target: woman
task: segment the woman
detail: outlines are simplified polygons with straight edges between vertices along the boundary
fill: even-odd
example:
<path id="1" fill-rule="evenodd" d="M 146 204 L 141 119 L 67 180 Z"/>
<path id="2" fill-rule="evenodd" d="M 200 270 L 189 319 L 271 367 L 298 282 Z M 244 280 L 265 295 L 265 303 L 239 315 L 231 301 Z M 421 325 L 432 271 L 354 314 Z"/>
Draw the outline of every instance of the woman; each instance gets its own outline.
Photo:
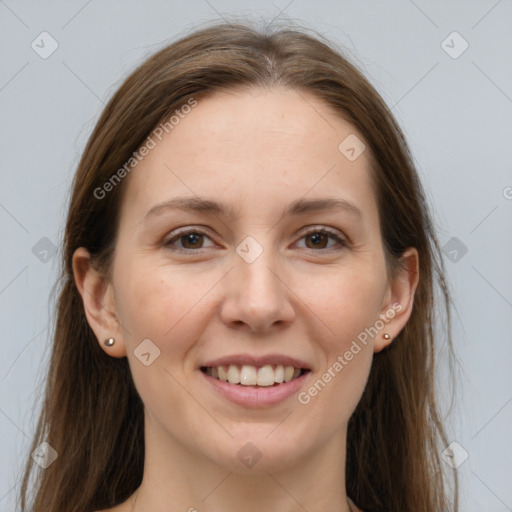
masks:
<path id="1" fill-rule="evenodd" d="M 221 511 L 434 511 L 457 510 L 457 480 L 452 504 L 446 488 L 439 452 L 448 444 L 434 395 L 434 297 L 437 283 L 449 323 L 449 298 L 439 251 L 423 192 L 402 132 L 377 92 L 351 63 L 319 38 L 293 28 L 264 33 L 240 24 L 223 24 L 200 30 L 156 53 L 129 76 L 108 104 L 88 142 L 74 180 L 64 241 L 63 270 L 46 398 L 32 450 L 45 441 L 56 453 L 39 473 L 32 507 L 34 512 Z M 21 497 L 22 511 L 28 504 L 28 481 L 34 462 L 27 464 Z"/>

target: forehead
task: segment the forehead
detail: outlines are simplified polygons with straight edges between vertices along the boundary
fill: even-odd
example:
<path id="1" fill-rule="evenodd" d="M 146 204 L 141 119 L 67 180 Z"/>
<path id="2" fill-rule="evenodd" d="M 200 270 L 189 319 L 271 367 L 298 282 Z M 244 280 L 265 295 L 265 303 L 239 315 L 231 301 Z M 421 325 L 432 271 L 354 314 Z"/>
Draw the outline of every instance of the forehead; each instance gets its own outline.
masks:
<path id="1" fill-rule="evenodd" d="M 360 204 L 361 208 L 371 207 L 374 202 L 372 196 L 366 206 L 371 189 L 369 148 L 365 149 L 356 159 L 349 159 L 344 153 L 346 141 L 363 143 L 363 138 L 351 124 L 332 112 L 322 100 L 309 92 L 280 88 L 268 89 L 258 88 L 221 92 L 197 100 L 197 105 L 180 116 L 178 123 L 158 138 L 152 135 L 155 145 L 128 176 L 122 213 L 139 222 L 152 206 L 176 196 L 216 196 L 220 198 L 227 194 L 233 210 L 240 211 L 244 202 L 260 211 L 276 201 L 281 212 L 284 202 L 289 203 L 305 195 L 336 196 L 338 192 L 346 199 Z"/>

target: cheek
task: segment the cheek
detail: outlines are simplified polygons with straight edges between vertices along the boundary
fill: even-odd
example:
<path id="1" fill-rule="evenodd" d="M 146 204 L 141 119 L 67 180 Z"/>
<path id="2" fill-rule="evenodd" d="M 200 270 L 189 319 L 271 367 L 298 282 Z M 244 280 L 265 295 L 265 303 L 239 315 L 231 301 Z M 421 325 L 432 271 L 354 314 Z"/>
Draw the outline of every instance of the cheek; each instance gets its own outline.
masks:
<path id="1" fill-rule="evenodd" d="M 338 428 L 347 421 L 357 405 L 364 390 L 371 366 L 373 355 L 373 339 L 368 330 L 377 321 L 385 287 L 385 278 L 378 272 L 350 272 L 339 272 L 330 279 L 322 281 L 322 286 L 309 286 L 309 299 L 313 311 L 323 322 L 316 322 L 319 327 L 314 339 L 322 346 L 325 357 L 325 365 L 319 369 L 317 377 L 298 399 L 305 408 L 323 419 L 323 425 Z"/>
<path id="2" fill-rule="evenodd" d="M 198 317 L 201 297 L 205 296 L 207 285 L 190 286 L 191 279 L 174 272 L 171 279 L 170 273 L 160 268 L 145 267 L 144 271 L 130 274 L 119 287 L 120 314 L 125 330 L 124 338 L 132 376 L 136 387 L 146 407 L 158 417 L 162 403 L 173 403 L 174 410 L 183 412 L 189 402 L 180 385 L 186 378 L 188 355 L 199 335 L 197 330 L 202 328 Z M 149 351 L 149 365 L 144 364 L 141 354 Z M 150 340 L 154 345 L 142 340 Z M 144 351 L 139 348 L 144 346 Z"/>
<path id="3" fill-rule="evenodd" d="M 179 392 L 173 377 L 179 382 L 183 382 L 194 361 L 191 357 L 202 327 L 201 300 L 212 285 L 209 279 L 195 279 L 178 272 L 171 273 L 160 267 L 151 268 L 147 267 L 142 272 L 129 274 L 120 284 L 119 297 L 120 306 L 118 309 L 124 329 L 124 339 L 128 358 L 135 384 L 148 406 L 154 398 L 163 393 L 162 384 L 167 389 L 163 394 Z M 141 355 L 149 351 L 150 366 L 145 365 Z M 193 287 L 191 281 L 196 283 Z"/>
<path id="4" fill-rule="evenodd" d="M 381 309 L 385 284 L 385 278 L 377 272 L 371 272 L 367 267 L 359 273 L 347 268 L 338 272 L 334 272 L 324 279 L 318 279 L 305 286 L 301 284 L 304 290 L 305 296 L 312 309 L 325 324 L 328 328 L 327 332 L 335 343 L 337 341 L 343 343 L 357 335 L 375 322 Z"/>
<path id="5" fill-rule="evenodd" d="M 194 311 L 200 304 L 201 298 L 205 293 L 208 279 L 195 279 L 196 276 L 186 276 L 178 272 L 173 272 L 172 277 L 170 273 L 159 268 L 145 270 L 138 275 L 133 274 L 123 282 L 121 300 L 121 315 L 125 321 L 133 341 L 135 336 L 153 338 L 160 343 L 173 344 L 182 336 L 176 336 L 177 332 L 183 331 L 184 327 L 191 328 L 190 318 L 194 316 Z"/>

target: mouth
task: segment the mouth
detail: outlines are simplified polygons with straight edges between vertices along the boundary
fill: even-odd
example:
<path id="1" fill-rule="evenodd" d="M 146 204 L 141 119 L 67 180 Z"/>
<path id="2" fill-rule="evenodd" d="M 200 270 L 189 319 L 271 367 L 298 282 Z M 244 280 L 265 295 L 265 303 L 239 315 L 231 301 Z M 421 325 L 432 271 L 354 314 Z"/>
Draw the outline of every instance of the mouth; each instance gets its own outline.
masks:
<path id="1" fill-rule="evenodd" d="M 200 369 L 206 375 L 214 379 L 238 386 L 243 386 L 259 388 L 260 387 L 277 387 L 297 379 L 311 371 L 306 368 L 302 368 L 289 365 L 283 365 L 279 364 L 273 365 L 268 364 L 262 366 L 248 365 L 250 364 L 241 365 L 229 364 L 231 365 L 207 366 L 201 366 Z"/>

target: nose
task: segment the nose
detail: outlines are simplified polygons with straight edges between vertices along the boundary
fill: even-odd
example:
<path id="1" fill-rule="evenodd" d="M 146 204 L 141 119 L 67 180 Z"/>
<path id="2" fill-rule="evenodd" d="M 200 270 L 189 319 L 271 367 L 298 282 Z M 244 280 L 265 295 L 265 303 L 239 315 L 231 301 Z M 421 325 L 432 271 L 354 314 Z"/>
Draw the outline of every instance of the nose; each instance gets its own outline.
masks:
<path id="1" fill-rule="evenodd" d="M 293 293 L 287 286 L 283 269 L 264 252 L 254 262 L 249 263 L 240 258 L 235 261 L 234 267 L 226 277 L 227 281 L 226 295 L 221 308 L 221 317 L 225 324 L 234 327 L 244 326 L 254 332 L 261 332 L 284 327 L 292 322 L 295 314 L 291 301 Z"/>

